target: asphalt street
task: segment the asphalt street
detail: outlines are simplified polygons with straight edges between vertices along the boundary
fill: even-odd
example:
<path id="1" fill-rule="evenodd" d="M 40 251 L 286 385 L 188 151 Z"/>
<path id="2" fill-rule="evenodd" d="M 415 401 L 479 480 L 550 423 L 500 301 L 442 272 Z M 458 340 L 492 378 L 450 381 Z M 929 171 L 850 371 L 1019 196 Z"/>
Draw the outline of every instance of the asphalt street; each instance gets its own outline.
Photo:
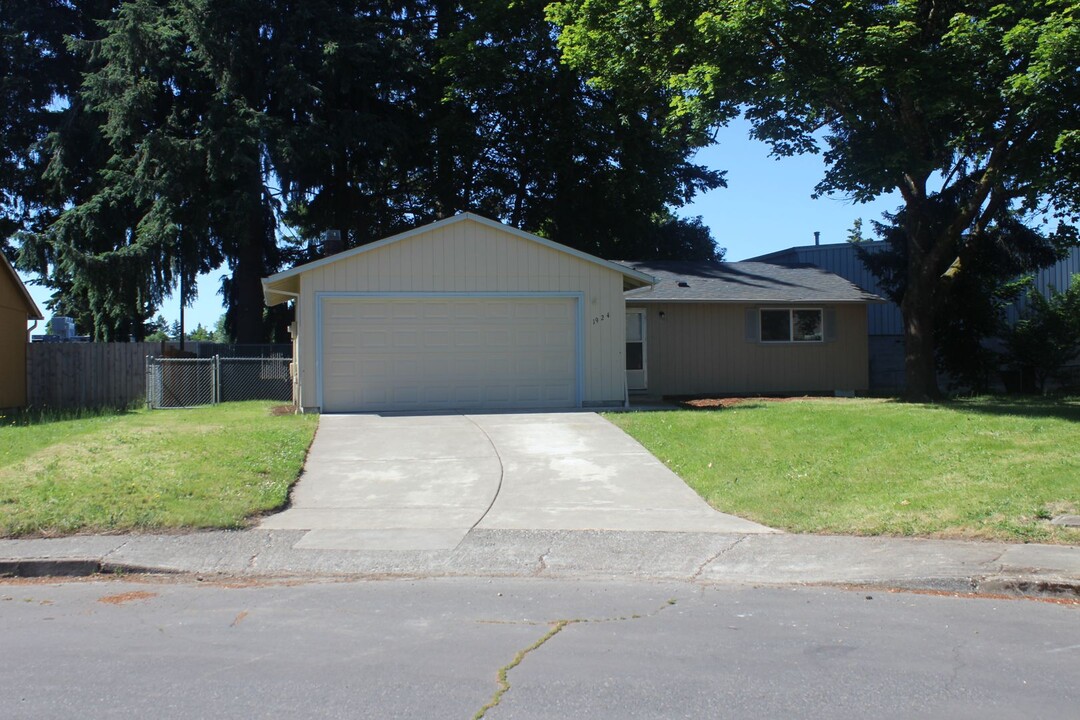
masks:
<path id="1" fill-rule="evenodd" d="M 769 588 L 672 582 L 497 578 L 396 579 L 343 582 L 198 581 L 176 578 L 0 581 L 0 716 L 7 718 L 472 718 L 487 705 L 487 718 L 938 718 L 1074 717 L 1080 702 L 1080 605 L 1059 602 L 809 587 Z"/>

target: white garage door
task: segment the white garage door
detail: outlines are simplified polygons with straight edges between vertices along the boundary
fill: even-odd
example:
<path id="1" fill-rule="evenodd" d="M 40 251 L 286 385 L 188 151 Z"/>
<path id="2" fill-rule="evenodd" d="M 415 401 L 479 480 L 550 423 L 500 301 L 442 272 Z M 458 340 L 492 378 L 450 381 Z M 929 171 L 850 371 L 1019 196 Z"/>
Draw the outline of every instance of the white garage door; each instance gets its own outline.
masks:
<path id="1" fill-rule="evenodd" d="M 322 406 L 324 412 L 557 408 L 572 408 L 578 403 L 576 299 L 568 297 L 539 298 L 473 297 L 384 298 L 332 297 L 322 299 Z"/>

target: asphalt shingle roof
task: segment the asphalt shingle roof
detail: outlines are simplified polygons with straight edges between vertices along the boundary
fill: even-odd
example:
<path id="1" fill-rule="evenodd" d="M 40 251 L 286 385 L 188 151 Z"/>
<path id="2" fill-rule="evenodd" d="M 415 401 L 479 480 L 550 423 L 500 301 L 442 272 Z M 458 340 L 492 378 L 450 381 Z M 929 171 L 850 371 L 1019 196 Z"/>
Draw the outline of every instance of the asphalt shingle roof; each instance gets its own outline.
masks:
<path id="1" fill-rule="evenodd" d="M 758 262 L 648 261 L 619 261 L 624 265 L 656 277 L 659 281 L 655 286 L 636 289 L 625 293 L 627 301 L 708 302 L 788 302 L 793 303 L 822 302 L 882 302 L 881 298 L 860 288 L 843 278 L 812 265 L 783 265 Z"/>

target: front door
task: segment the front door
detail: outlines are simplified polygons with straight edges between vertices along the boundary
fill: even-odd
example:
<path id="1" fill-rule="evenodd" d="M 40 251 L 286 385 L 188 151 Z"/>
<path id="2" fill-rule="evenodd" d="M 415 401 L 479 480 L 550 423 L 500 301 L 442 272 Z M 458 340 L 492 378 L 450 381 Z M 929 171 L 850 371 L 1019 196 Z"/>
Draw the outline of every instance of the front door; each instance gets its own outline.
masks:
<path id="1" fill-rule="evenodd" d="M 644 309 L 638 309 L 628 308 L 626 312 L 626 362 L 627 384 L 628 390 L 633 391 L 645 390 L 647 386 L 646 365 L 646 317 Z"/>

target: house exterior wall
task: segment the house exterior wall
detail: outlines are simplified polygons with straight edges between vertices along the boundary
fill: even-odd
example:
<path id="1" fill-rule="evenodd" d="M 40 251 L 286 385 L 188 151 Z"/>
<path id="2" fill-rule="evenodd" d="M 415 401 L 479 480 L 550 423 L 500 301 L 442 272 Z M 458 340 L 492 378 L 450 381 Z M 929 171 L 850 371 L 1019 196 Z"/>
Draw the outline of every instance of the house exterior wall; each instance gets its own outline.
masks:
<path id="1" fill-rule="evenodd" d="M 613 405 L 624 400 L 624 341 L 625 337 L 623 277 L 620 273 L 471 220 L 441 226 L 377 249 L 317 267 L 299 274 L 298 333 L 299 405 L 304 408 L 317 408 L 317 302 L 321 293 L 343 292 L 366 293 L 511 293 L 578 292 L 582 293 L 583 405 Z"/>
<path id="2" fill-rule="evenodd" d="M 15 287 L 6 273 L 0 267 L 0 408 L 24 407 L 26 403 L 26 368 L 27 314 L 24 300 L 19 289 Z"/>
<path id="3" fill-rule="evenodd" d="M 856 251 L 856 246 L 850 243 L 795 247 L 756 258 L 764 261 L 789 264 L 798 263 L 811 264 L 841 276 L 867 291 L 886 297 L 877 278 L 864 266 Z M 1033 274 L 1033 288 L 1048 297 L 1052 290 L 1063 291 L 1068 287 L 1074 274 L 1080 273 L 1080 247 L 1070 248 L 1066 256 L 1052 265 Z M 889 302 L 870 306 L 868 317 L 870 335 L 903 335 L 902 313 L 896 304 Z M 1027 305 L 1026 296 L 1022 296 L 1006 309 L 1006 321 L 1011 325 L 1019 320 Z M 879 252 L 885 248 L 885 242 L 876 241 L 863 243 L 859 246 L 869 252 Z"/>
<path id="4" fill-rule="evenodd" d="M 871 305 L 868 310 L 868 330 L 870 337 L 870 388 L 877 391 L 894 392 L 902 390 L 906 383 L 904 375 L 904 324 L 899 306 L 891 302 Z M 887 297 L 878 280 L 863 264 L 857 253 L 857 249 L 851 242 L 811 246 L 794 247 L 754 258 L 763 261 L 787 264 L 805 263 L 811 264 L 841 276 L 862 288 L 883 297 Z M 1080 248 L 1074 247 L 1058 262 L 1033 274 L 1032 281 L 1034 290 L 1048 297 L 1053 290 L 1062 291 L 1068 287 L 1073 275 L 1080 273 Z M 1005 321 L 1011 326 L 1023 316 L 1029 304 L 1025 293 L 1005 309 Z M 869 252 L 878 252 L 886 248 L 884 241 L 863 242 L 860 247 Z"/>
<path id="5" fill-rule="evenodd" d="M 754 258 L 762 261 L 784 264 L 810 264 L 842 277 L 866 291 L 876 294 L 883 298 L 888 297 L 876 276 L 867 269 L 857 254 L 855 245 L 850 243 L 795 247 Z M 903 335 L 903 319 L 899 308 L 894 302 L 874 303 L 868 309 L 868 331 L 870 335 Z M 885 248 L 885 242 L 868 242 L 860 244 L 863 249 L 872 254 Z"/>
<path id="6" fill-rule="evenodd" d="M 647 311 L 647 394 L 652 395 L 695 395 L 713 393 L 783 393 L 863 391 L 869 387 L 866 304 L 812 306 L 835 310 L 835 339 L 821 343 L 763 343 L 747 339 L 746 310 L 769 305 L 685 303 L 638 304 L 628 300 L 627 307 L 644 307 Z"/>

